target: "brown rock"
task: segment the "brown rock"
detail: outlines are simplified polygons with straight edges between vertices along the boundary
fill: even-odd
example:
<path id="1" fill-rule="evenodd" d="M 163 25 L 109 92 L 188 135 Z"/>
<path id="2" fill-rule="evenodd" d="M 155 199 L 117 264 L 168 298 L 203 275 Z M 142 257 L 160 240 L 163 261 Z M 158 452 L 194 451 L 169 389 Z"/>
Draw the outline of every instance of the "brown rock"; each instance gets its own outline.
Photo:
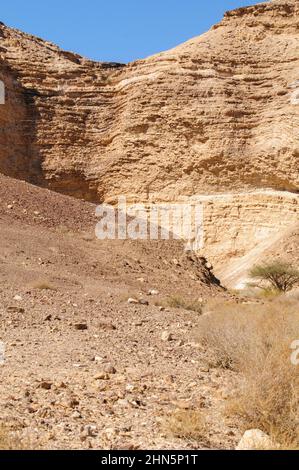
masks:
<path id="1" fill-rule="evenodd" d="M 88 329 L 88 325 L 85 323 L 78 323 L 74 325 L 75 329 L 79 331 L 83 331 Z"/>
<path id="2" fill-rule="evenodd" d="M 39 385 L 39 388 L 46 390 L 50 390 L 52 388 L 53 384 L 50 382 L 46 381 L 42 381 Z"/>
<path id="3" fill-rule="evenodd" d="M 164 331 L 161 336 L 162 341 L 166 342 L 171 341 L 172 341 L 173 337 L 173 336 L 170 332 L 166 331 Z"/>
<path id="4" fill-rule="evenodd" d="M 116 374 L 117 370 L 116 372 L 115 366 L 114 368 L 111 364 L 107 364 L 104 368 L 104 372 L 108 374 L 114 374 L 112 375 Z"/>

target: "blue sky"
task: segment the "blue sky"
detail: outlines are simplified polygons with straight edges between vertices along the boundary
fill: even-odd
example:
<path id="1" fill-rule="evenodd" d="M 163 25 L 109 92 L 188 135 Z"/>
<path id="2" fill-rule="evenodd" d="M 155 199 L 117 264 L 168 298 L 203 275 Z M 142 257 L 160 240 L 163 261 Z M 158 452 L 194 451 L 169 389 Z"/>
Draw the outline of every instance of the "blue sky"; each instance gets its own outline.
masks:
<path id="1" fill-rule="evenodd" d="M 1 3 L 0 20 L 9 26 L 14 27 L 56 43 L 62 48 L 76 52 L 93 59 L 101 61 L 109 61 L 126 62 L 141 58 L 173 47 L 208 30 L 212 25 L 220 20 L 225 11 L 239 7 L 258 3 L 258 0 L 87 0 L 6 0 Z"/>

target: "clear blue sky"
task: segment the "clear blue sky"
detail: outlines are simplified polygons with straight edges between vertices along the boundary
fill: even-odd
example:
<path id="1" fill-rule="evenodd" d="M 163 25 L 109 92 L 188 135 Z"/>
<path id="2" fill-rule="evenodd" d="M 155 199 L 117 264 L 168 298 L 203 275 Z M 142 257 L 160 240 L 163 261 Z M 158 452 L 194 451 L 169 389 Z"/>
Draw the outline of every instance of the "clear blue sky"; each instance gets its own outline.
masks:
<path id="1" fill-rule="evenodd" d="M 258 0 L 84 0 L 2 0 L 0 11 L 0 20 L 9 26 L 14 27 L 54 42 L 64 49 L 73 51 L 90 58 L 101 61 L 109 61 L 126 62 L 145 57 L 154 53 L 171 48 L 183 42 L 208 30 L 212 25 L 220 20 L 225 11 L 239 7 L 258 3 Z"/>

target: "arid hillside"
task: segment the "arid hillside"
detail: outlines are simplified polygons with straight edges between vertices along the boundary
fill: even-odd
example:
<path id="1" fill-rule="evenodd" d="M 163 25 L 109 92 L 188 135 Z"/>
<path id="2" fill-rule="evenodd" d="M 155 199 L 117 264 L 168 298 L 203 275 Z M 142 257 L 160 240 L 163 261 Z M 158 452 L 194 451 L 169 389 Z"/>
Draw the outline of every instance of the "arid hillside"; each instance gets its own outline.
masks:
<path id="1" fill-rule="evenodd" d="M 2 282 L 7 285 L 25 288 L 33 284 L 45 281 L 62 288 L 66 283 L 67 289 L 82 290 L 81 295 L 87 295 L 89 287 L 98 291 L 114 288 L 123 291 L 123 295 L 140 290 L 146 293 L 152 285 L 163 287 L 164 294 L 173 295 L 178 291 L 185 294 L 194 292 L 195 298 L 204 295 L 211 295 L 224 292 L 208 267 L 206 259 L 184 251 L 184 243 L 178 240 L 161 241 L 107 240 L 97 240 L 95 230 L 97 222 L 95 205 L 66 196 L 0 175 L 0 221 L 2 238 L 1 261 L 1 272 Z"/>
<path id="2" fill-rule="evenodd" d="M 253 360 L 251 353 L 255 347 L 260 354 L 264 354 L 263 343 L 284 347 L 281 331 L 288 333 L 285 354 L 290 354 L 289 344 L 298 332 L 298 303 L 283 299 L 270 303 L 263 300 L 232 297 L 221 288 L 203 259 L 184 252 L 184 244 L 178 241 L 100 241 L 95 238 L 95 205 L 6 177 L 0 176 L 0 217 L 1 239 L 0 272 L 0 340 L 5 346 L 4 362 L 0 364 L 1 387 L 0 396 L 0 448 L 91 449 L 234 449 L 247 427 L 258 426 L 270 433 L 272 420 L 282 428 L 281 406 L 277 409 L 277 393 L 296 383 L 298 376 L 295 369 L 288 370 L 289 378 L 282 369 L 277 383 L 277 375 L 265 378 L 269 357 L 258 356 L 262 362 L 249 363 L 254 376 L 248 374 L 247 362 Z M 227 409 L 232 400 L 257 414 L 241 419 Z M 262 399 L 265 386 L 267 401 L 260 419 L 258 413 L 264 402 L 253 402 L 251 396 L 255 390 L 258 386 L 256 400 Z M 283 362 L 280 348 L 273 359 L 280 359 L 279 366 L 290 366 L 290 360 Z M 289 411 L 287 396 L 283 395 L 284 413 Z M 227 365 L 242 358 L 243 363 L 236 368 Z M 295 240 L 299 233 L 293 232 L 287 240 Z M 293 418 L 287 414 L 290 431 Z M 243 391 L 244 377 L 248 388 Z"/>
<path id="3" fill-rule="evenodd" d="M 209 385 L 211 379 L 206 371 L 199 380 L 197 362 L 198 348 L 192 337 L 205 302 L 214 297 L 229 298 L 202 258 L 184 252 L 184 243 L 177 241 L 100 241 L 95 238 L 95 205 L 0 175 L 0 218 L 1 240 L 0 269 L 0 342 L 5 344 L 5 362 L 0 364 L 1 387 L 0 400 L 0 449 L 6 446 L 1 433 L 2 426 L 16 435 L 13 447 L 21 443 L 27 448 L 157 448 L 191 448 L 190 444 L 162 431 L 161 424 L 168 414 L 180 407 L 194 407 L 203 400 L 211 400 L 207 392 L 195 390 L 195 385 L 202 379 Z M 213 434 L 213 446 L 220 446 L 222 423 Z M 236 434 L 225 437 L 225 446 L 233 446 L 240 434 L 236 429 Z"/>

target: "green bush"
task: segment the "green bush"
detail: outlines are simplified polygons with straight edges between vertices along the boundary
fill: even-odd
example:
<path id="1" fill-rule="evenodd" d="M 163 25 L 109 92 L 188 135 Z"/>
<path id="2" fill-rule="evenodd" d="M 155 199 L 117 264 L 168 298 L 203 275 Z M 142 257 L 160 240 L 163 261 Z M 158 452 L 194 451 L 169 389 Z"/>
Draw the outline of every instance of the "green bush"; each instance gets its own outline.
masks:
<path id="1" fill-rule="evenodd" d="M 275 261 L 270 263 L 256 266 L 250 271 L 250 275 L 252 278 L 260 280 L 261 282 L 265 281 L 270 284 L 273 289 L 280 292 L 287 292 L 291 290 L 295 285 L 299 283 L 299 270 L 293 267 L 289 263 L 279 261 Z M 262 285 L 258 285 L 258 287 L 263 287 Z"/>

